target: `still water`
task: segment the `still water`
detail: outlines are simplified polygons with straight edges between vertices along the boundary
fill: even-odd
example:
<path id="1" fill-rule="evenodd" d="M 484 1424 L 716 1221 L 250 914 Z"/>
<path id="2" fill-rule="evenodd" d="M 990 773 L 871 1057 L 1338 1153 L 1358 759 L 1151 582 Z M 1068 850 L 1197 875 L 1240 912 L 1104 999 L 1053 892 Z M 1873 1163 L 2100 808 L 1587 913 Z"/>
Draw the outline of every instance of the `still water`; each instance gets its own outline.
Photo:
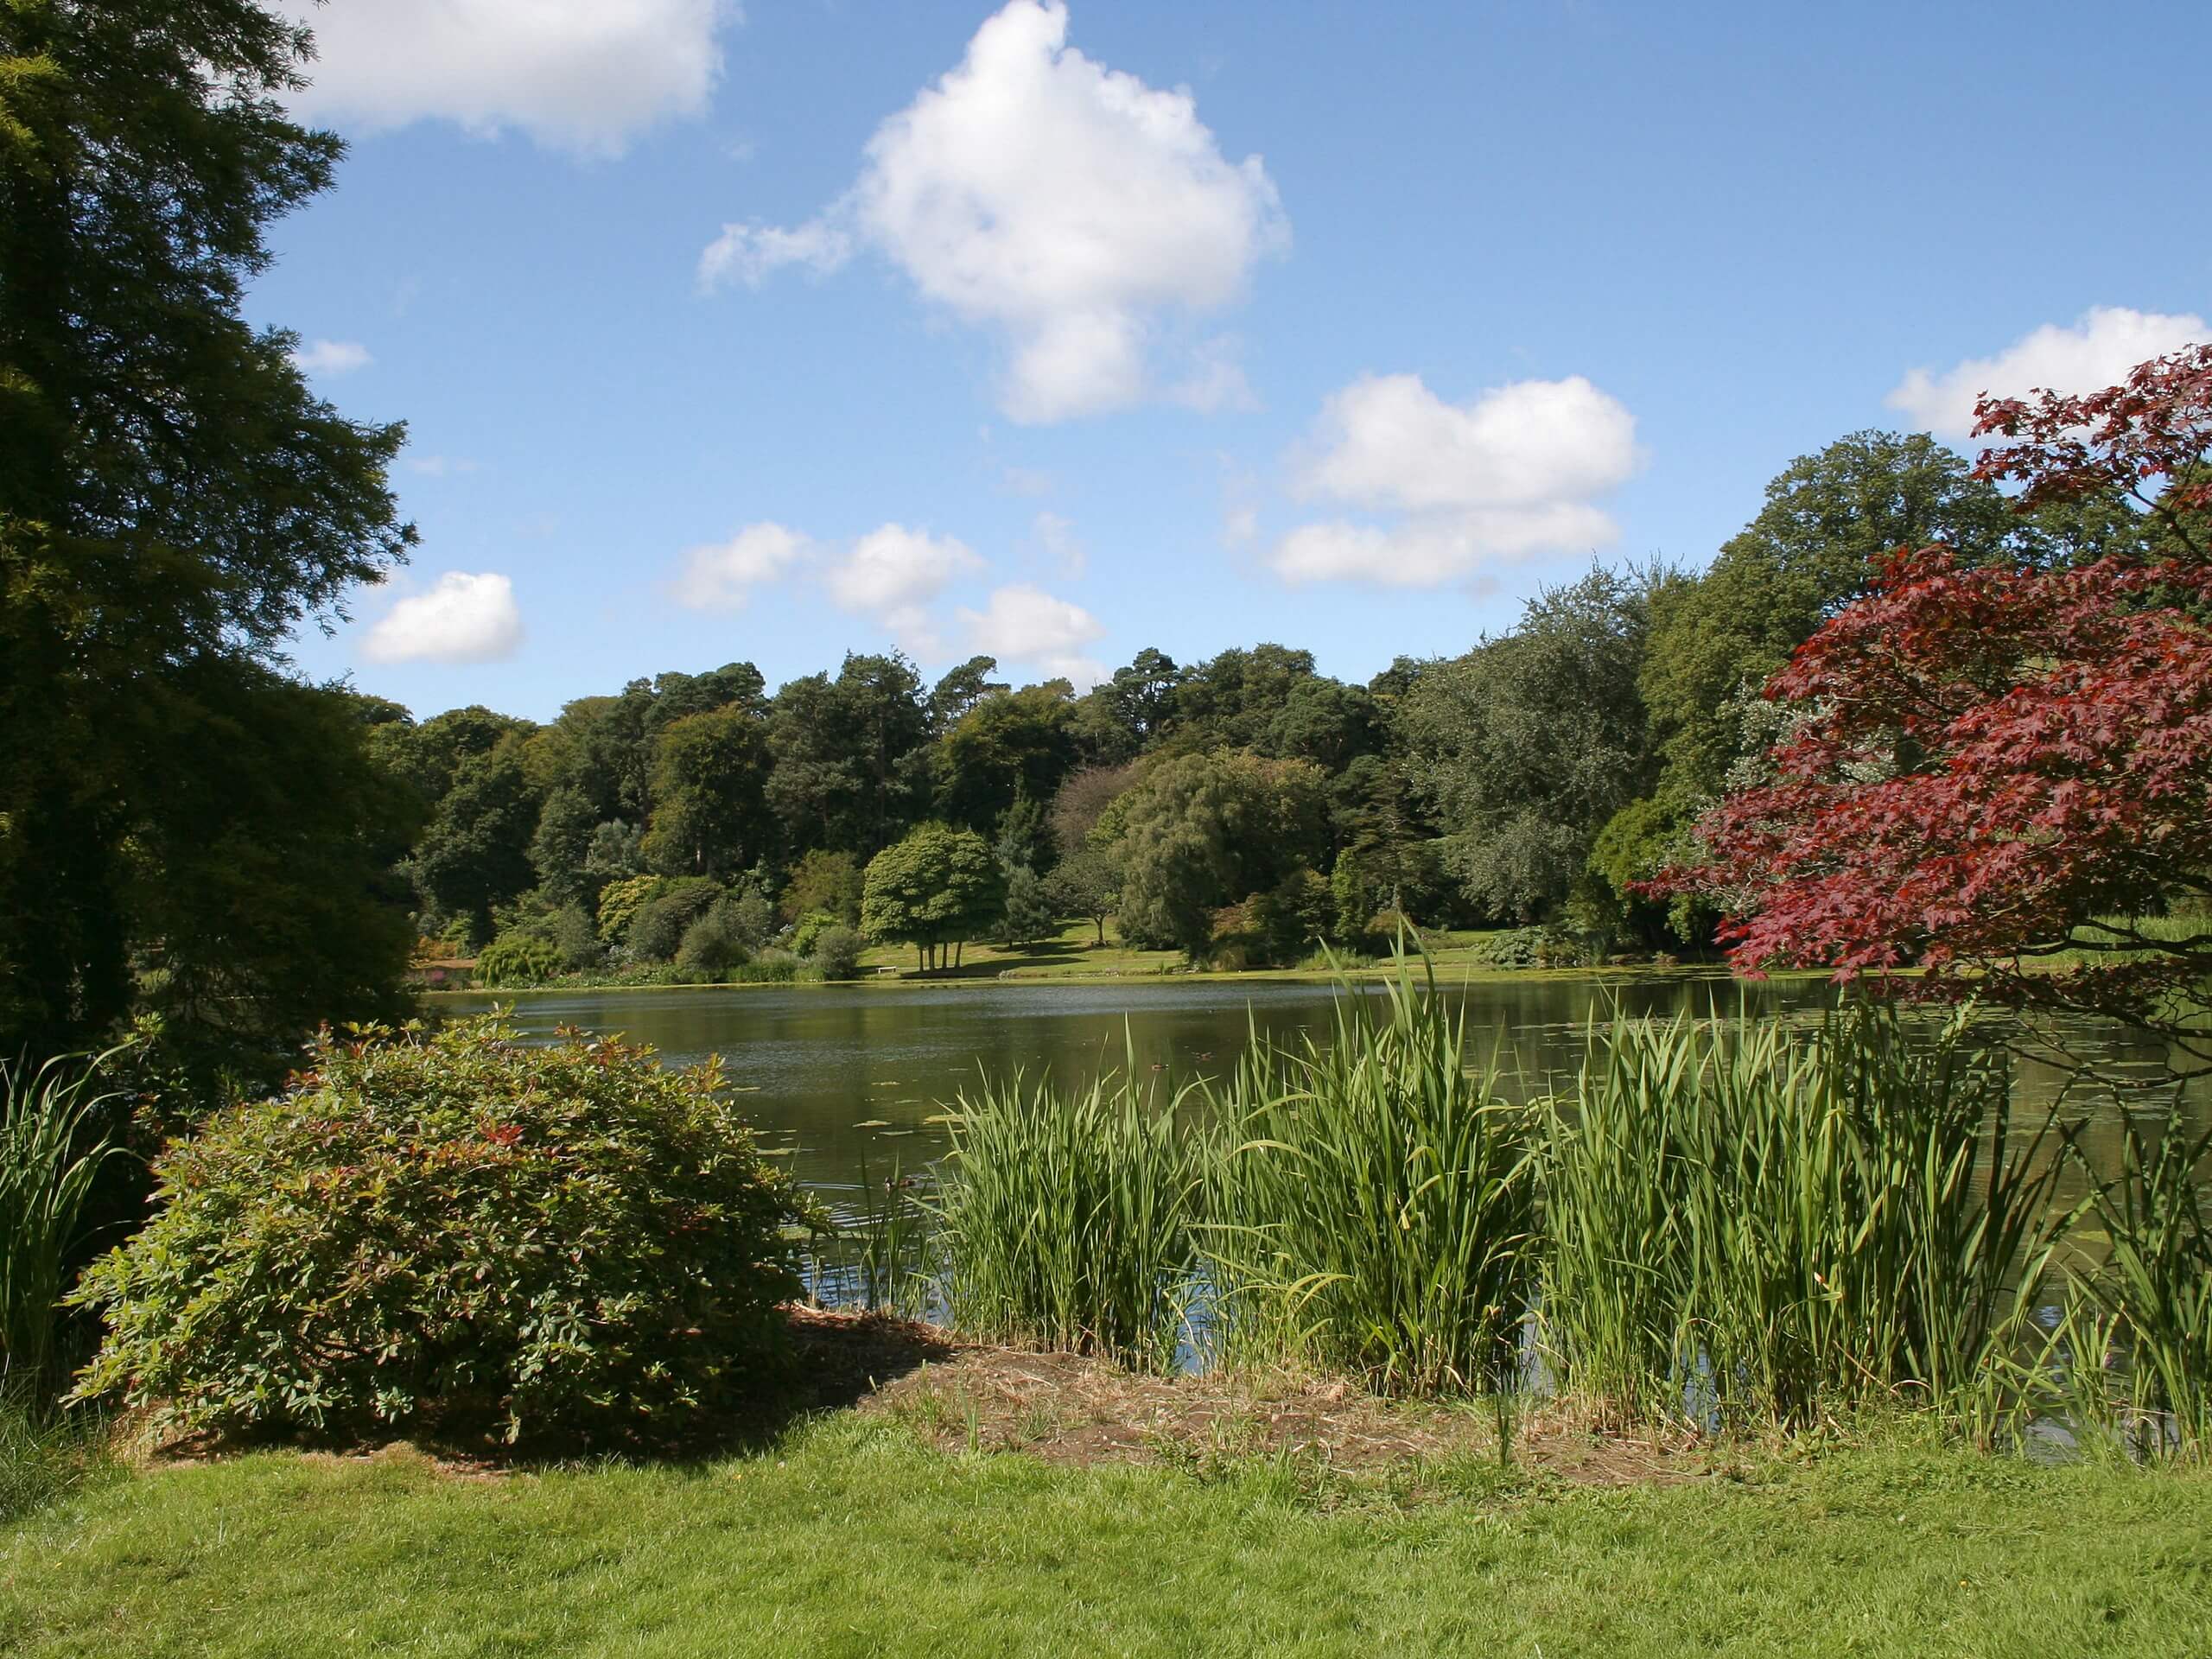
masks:
<path id="1" fill-rule="evenodd" d="M 505 996 L 447 995 L 429 999 L 442 1013 L 459 1014 L 512 1001 L 517 1025 L 536 1036 L 568 1025 L 652 1044 L 671 1064 L 720 1054 L 766 1146 L 786 1153 L 794 1174 L 830 1201 L 929 1163 L 945 1146 L 941 1114 L 984 1073 L 1085 1080 L 1134 1048 L 1138 1071 L 1167 1084 L 1227 1074 L 1255 1031 L 1262 1039 L 1327 1033 L 1336 989 L 1325 983 L 1192 979 L 1167 983 L 924 984 L 575 991 Z M 1526 1096 L 1572 1083 L 1592 1019 L 1713 1009 L 1811 1019 L 1834 995 L 1826 982 L 1803 980 L 1754 982 L 1675 973 L 1594 976 L 1489 977 L 1446 988 L 1464 1007 L 1471 1061 L 1495 1061 L 1510 1093 Z M 2127 1052 L 2115 1034 L 2084 1026 L 2069 1034 L 2082 1056 L 2144 1065 L 2156 1053 Z M 2057 1072 L 2025 1064 L 2015 1072 L 2016 1103 L 2040 1109 L 2061 1087 Z"/>

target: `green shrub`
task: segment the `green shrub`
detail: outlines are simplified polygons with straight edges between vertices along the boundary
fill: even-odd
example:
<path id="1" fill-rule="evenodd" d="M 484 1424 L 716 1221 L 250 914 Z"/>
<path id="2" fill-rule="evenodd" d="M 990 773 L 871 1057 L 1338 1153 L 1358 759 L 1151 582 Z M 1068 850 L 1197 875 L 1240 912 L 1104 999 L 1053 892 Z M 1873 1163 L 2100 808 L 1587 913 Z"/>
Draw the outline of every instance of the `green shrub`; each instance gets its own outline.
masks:
<path id="1" fill-rule="evenodd" d="M 766 1162 L 725 1097 L 717 1066 L 665 1071 L 649 1049 L 575 1036 L 554 1046 L 524 1046 L 496 1014 L 426 1032 L 373 1027 L 341 1039 L 325 1034 L 287 1094 L 231 1108 L 156 1166 L 158 1211 L 149 1226 L 89 1269 L 75 1298 L 105 1314 L 109 1335 L 77 1394 L 154 1408 L 171 1427 L 222 1430 L 262 1426 L 358 1434 L 380 1425 L 613 1440 L 682 1433 L 697 1409 L 721 1405 L 758 1388 L 780 1358 L 785 1328 L 775 1305 L 798 1289 L 788 1229 L 812 1217 L 787 1177 Z"/>
<path id="2" fill-rule="evenodd" d="M 751 949 L 740 927 L 734 902 L 726 897 L 713 903 L 684 931 L 675 955 L 676 964 L 685 979 L 717 982 L 751 956 Z"/>
<path id="3" fill-rule="evenodd" d="M 685 878 L 663 882 L 659 890 L 636 910 L 624 937 L 633 960 L 669 962 L 674 958 L 688 930 L 723 893 L 721 887 L 707 878 Z"/>
<path id="4" fill-rule="evenodd" d="M 865 941 L 855 929 L 835 923 L 817 931 L 812 941 L 811 957 L 824 981 L 848 981 L 857 976 Z"/>
<path id="5" fill-rule="evenodd" d="M 669 885 L 664 877 L 645 874 L 611 881 L 601 891 L 596 912 L 596 932 L 601 940 L 610 944 L 625 938 L 639 911 Z"/>
<path id="6" fill-rule="evenodd" d="M 535 934 L 509 933 L 486 947 L 476 959 L 475 976 L 478 983 L 486 986 L 526 986 L 540 984 L 561 973 L 565 964 L 560 948 Z"/>
<path id="7" fill-rule="evenodd" d="M 815 955 L 816 943 L 825 930 L 840 925 L 839 918 L 823 910 L 807 912 L 794 924 L 791 942 L 791 950 L 803 958 Z"/>

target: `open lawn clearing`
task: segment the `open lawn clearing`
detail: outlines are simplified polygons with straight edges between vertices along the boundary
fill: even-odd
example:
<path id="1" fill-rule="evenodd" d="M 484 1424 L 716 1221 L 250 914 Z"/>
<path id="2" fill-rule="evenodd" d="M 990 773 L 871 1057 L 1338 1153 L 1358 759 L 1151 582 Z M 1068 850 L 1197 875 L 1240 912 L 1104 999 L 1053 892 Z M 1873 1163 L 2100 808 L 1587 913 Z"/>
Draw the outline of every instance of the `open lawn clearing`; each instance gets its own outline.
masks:
<path id="1" fill-rule="evenodd" d="M 0 1535 L 0 1649 L 27 1655 L 620 1654 L 624 1655 L 1443 1654 L 1572 1655 L 2176 1655 L 2202 1652 L 2212 1625 L 2212 1478 L 2105 1467 L 2056 1468 L 1902 1445 L 1834 1450 L 1797 1465 L 1764 1461 L 1682 1482 L 1604 1485 L 1500 1477 L 1479 1458 L 1433 1463 L 1412 1497 L 1389 1478 L 1333 1478 L 1291 1456 L 1067 1467 L 1025 1453 L 940 1450 L 899 1413 L 836 1412 L 758 1452 L 685 1466 L 590 1466 L 501 1474 L 451 1469 L 404 1447 L 360 1459 L 278 1451 L 111 1477 Z"/>

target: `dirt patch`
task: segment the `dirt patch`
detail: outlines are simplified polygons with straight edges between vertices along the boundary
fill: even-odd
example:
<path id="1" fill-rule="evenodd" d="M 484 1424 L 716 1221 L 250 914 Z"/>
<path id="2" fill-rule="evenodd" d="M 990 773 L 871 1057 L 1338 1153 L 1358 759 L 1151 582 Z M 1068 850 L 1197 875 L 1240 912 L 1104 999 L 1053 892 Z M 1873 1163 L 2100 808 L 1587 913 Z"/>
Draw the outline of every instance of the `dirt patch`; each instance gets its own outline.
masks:
<path id="1" fill-rule="evenodd" d="M 1163 1464 L 1204 1468 L 1255 1457 L 1288 1457 L 1332 1471 L 1372 1474 L 1399 1466 L 1415 1471 L 1497 1458 L 1500 1427 L 1489 1404 L 1386 1401 L 1338 1381 L 1282 1373 L 1222 1376 L 1141 1376 L 1090 1357 L 963 1343 L 938 1331 L 933 1338 L 944 1352 L 860 1399 L 858 1410 L 891 1415 L 944 1448 L 1024 1452 L 1058 1465 Z M 1605 1433 L 1554 1407 L 1527 1411 L 1508 1425 L 1512 1466 L 1519 1472 L 1588 1484 L 1667 1484 L 1705 1478 L 1735 1467 L 1729 1450 L 1695 1437 L 1637 1438 Z"/>
<path id="2" fill-rule="evenodd" d="M 942 1449 L 1024 1452 L 1056 1465 L 1153 1464 L 1217 1471 L 1256 1459 L 1287 1459 L 1309 1472 L 1421 1481 L 1439 1471 L 1488 1463 L 1515 1474 L 1583 1484 L 1673 1484 L 1736 1471 L 1740 1459 L 1728 1446 L 1688 1435 L 1637 1437 L 1604 1432 L 1554 1405 L 1523 1412 L 1510 1422 L 1510 1459 L 1497 1459 L 1500 1426 L 1487 1403 L 1387 1401 L 1340 1381 L 1285 1372 L 1169 1377 L 1136 1375 L 1096 1357 L 963 1341 L 937 1327 L 884 1314 L 789 1309 L 796 1360 L 791 1389 L 741 1420 L 714 1425 L 693 1447 L 665 1449 L 659 1456 L 712 1456 L 766 1444 L 798 1418 L 836 1410 L 887 1416 Z M 510 1448 L 429 1439 L 334 1447 L 288 1438 L 158 1440 L 142 1421 L 132 1460 L 152 1464 L 205 1461 L 260 1446 L 289 1444 L 316 1461 L 423 1460 L 449 1478 L 488 1479 L 561 1458 L 552 1448 Z"/>

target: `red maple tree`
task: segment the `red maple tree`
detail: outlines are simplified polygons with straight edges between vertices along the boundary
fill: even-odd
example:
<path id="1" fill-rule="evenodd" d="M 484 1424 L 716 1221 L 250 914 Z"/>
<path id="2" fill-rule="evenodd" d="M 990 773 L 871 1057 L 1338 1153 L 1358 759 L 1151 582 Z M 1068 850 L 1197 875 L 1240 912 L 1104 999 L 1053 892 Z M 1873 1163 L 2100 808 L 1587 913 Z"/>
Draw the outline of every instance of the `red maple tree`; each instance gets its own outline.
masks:
<path id="1" fill-rule="evenodd" d="M 2107 1014 L 2171 1038 L 2212 1065 L 2212 1026 L 2202 995 L 2212 968 L 2212 344 L 2144 363 L 2122 385 L 2088 396 L 1981 400 L 1975 435 L 2003 440 L 1982 455 L 1980 474 L 2018 485 L 2023 511 L 2104 493 L 2133 499 L 2145 532 L 2129 552 L 2064 569 L 1964 568 L 1942 547 L 1897 550 L 1866 595 L 1823 625 L 1765 690 L 1802 717 L 1768 758 L 1771 780 L 1727 797 L 1698 826 L 1707 860 L 1663 873 L 1647 891 L 1703 894 L 1728 912 L 1719 935 L 1738 970 L 1820 966 L 1843 980 L 1872 971 L 1918 967 L 1920 995 L 1980 996 L 2022 1008 Z"/>

